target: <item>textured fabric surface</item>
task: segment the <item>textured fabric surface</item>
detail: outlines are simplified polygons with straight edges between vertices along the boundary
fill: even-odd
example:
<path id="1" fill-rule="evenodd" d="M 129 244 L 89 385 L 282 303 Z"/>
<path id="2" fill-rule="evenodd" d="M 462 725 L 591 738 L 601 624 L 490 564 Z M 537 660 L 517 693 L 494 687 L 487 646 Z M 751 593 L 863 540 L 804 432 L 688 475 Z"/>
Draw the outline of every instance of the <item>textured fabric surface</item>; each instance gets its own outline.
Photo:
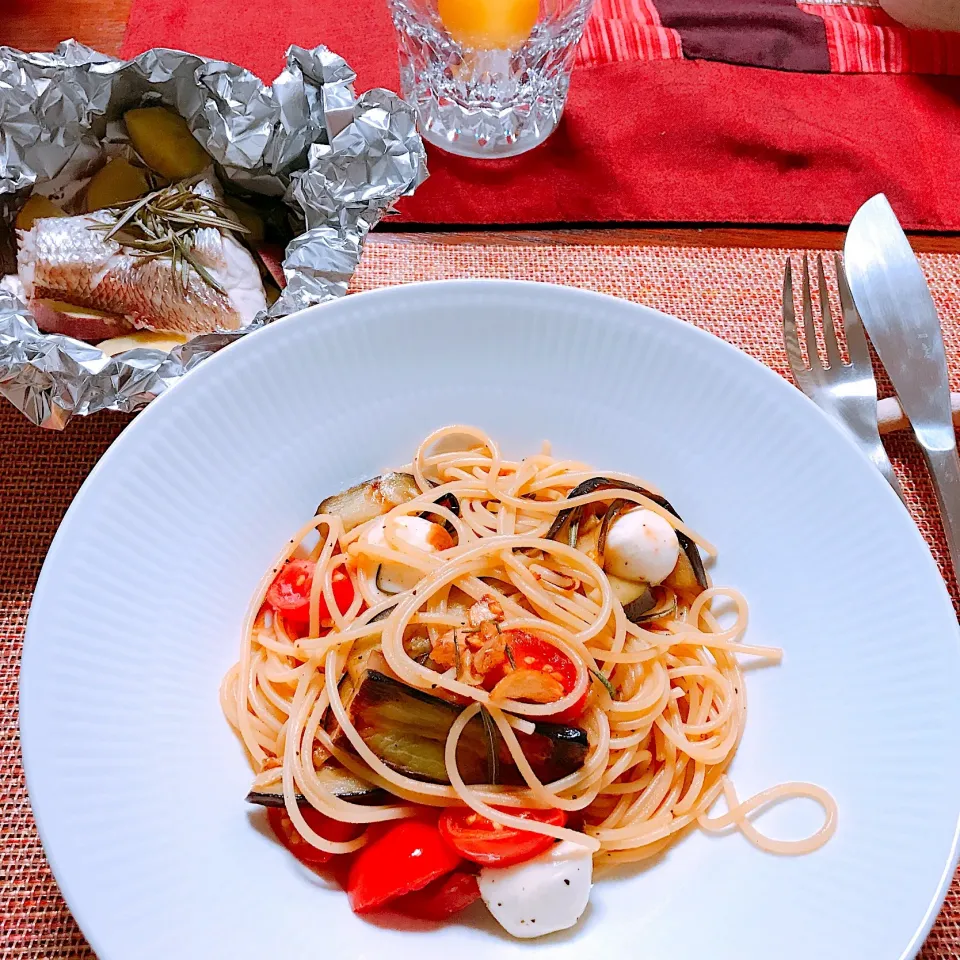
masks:
<path id="1" fill-rule="evenodd" d="M 436 224 L 569 224 L 599 222 L 783 223 L 847 224 L 868 197 L 885 192 L 906 229 L 960 230 L 960 77 L 867 72 L 875 60 L 879 70 L 920 69 L 920 52 L 912 52 L 913 37 L 924 51 L 930 36 L 844 18 L 883 18 L 880 9 L 819 4 L 815 15 L 793 10 L 793 15 L 822 28 L 829 15 L 832 57 L 849 65 L 850 73 L 801 73 L 682 58 L 681 32 L 667 26 L 656 0 L 596 0 L 561 124 L 544 145 L 521 156 L 497 161 L 465 159 L 428 147 L 431 178 L 398 208 L 408 222 Z M 358 90 L 381 86 L 398 90 L 397 43 L 385 0 L 355 0 L 347 4 L 306 0 L 273 0 L 268 20 L 258 4 L 237 4 L 232 0 L 133 0 L 122 56 L 132 56 L 152 47 L 171 47 L 235 62 L 270 80 L 278 74 L 287 45 L 327 44 L 358 72 Z M 751 42 L 765 50 L 765 62 L 774 63 L 790 32 L 775 28 L 762 34 L 757 20 Z M 710 34 L 739 38 L 738 20 L 717 15 Z M 931 62 L 950 66 L 942 50 Z M 960 44 L 958 34 L 937 42 Z M 732 0 L 714 6 L 736 10 Z"/>
<path id="2" fill-rule="evenodd" d="M 129 419 L 115 414 L 75 420 L 64 434 L 47 433 L 29 425 L 10 406 L 0 408 L 0 824 L 0 956 L 5 960 L 47 960 L 93 956 L 57 890 L 36 834 L 22 778 L 17 733 L 17 677 L 19 657 L 30 596 L 49 542 L 80 483 Z M 589 288 L 640 302 L 676 315 L 723 338 L 787 376 L 787 363 L 780 335 L 779 290 L 785 256 L 798 251 L 686 248 L 528 241 L 508 242 L 484 236 L 469 244 L 453 244 L 425 237 L 373 239 L 353 285 L 359 291 L 397 283 L 459 277 L 497 277 L 537 280 Z M 939 529 L 933 494 L 918 452 L 908 434 L 898 434 L 887 442 L 915 518 L 944 571 L 947 553 Z M 960 389 L 960 255 L 922 255 L 921 259 L 944 323 L 954 389 Z M 960 959 L 960 883 L 956 882 L 921 956 L 925 960 Z"/>

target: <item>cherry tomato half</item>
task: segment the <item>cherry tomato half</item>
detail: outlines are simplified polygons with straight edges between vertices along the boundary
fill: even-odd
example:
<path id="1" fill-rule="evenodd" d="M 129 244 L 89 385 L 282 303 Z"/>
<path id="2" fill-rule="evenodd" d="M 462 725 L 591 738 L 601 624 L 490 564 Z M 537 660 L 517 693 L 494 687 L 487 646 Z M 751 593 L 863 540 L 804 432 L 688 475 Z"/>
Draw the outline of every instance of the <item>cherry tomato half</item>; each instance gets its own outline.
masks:
<path id="1" fill-rule="evenodd" d="M 380 836 L 370 842 L 356 854 L 350 871 L 347 889 L 351 907 L 358 914 L 370 912 L 404 895 L 423 888 L 436 879 L 452 872 L 461 862 L 460 858 L 442 838 L 435 822 L 431 819 L 409 819 L 398 821 Z"/>
<path id="2" fill-rule="evenodd" d="M 442 813 L 438 824 L 441 835 L 463 858 L 485 866 L 504 867 L 528 860 L 549 848 L 554 842 L 554 838 L 541 834 L 516 829 L 496 823 L 470 809 L 458 808 L 448 808 Z M 560 809 L 547 810 L 509 810 L 511 814 L 525 819 L 558 826 L 566 824 L 566 814 Z"/>
<path id="3" fill-rule="evenodd" d="M 309 622 L 309 603 L 316 564 L 309 560 L 294 559 L 286 562 L 267 591 L 266 600 L 273 608 L 281 613 L 286 621 L 295 627 L 306 627 Z M 339 611 L 344 614 L 354 600 L 354 587 L 344 570 L 338 569 L 332 574 L 332 590 Z M 319 605 L 319 617 L 321 621 L 330 618 L 330 611 L 321 593 Z"/>
<path id="4" fill-rule="evenodd" d="M 574 689 L 577 679 L 577 670 L 575 664 L 563 651 L 546 641 L 523 630 L 508 630 L 502 634 L 517 669 L 539 670 L 546 673 L 561 684 L 565 696 Z M 586 692 L 579 700 L 566 710 L 539 719 L 560 723 L 569 723 L 577 719 L 583 712 L 586 702 Z M 485 686 L 491 689 L 511 668 L 509 660 L 500 670 L 487 675 Z"/>
<path id="5" fill-rule="evenodd" d="M 433 881 L 420 890 L 408 894 L 392 902 L 390 908 L 412 918 L 436 922 L 444 921 L 467 907 L 481 897 L 476 874 L 456 869 L 454 872 Z"/>
<path id="6" fill-rule="evenodd" d="M 309 866 L 314 866 L 328 863 L 335 854 L 320 850 L 309 843 L 299 834 L 283 807 L 270 807 L 268 811 L 268 821 L 276 836 L 287 849 L 303 863 Z M 336 842 L 344 842 L 357 838 L 363 831 L 363 825 L 342 822 L 329 817 L 310 807 L 301 807 L 301 812 L 308 826 L 318 834 L 326 839 Z"/>

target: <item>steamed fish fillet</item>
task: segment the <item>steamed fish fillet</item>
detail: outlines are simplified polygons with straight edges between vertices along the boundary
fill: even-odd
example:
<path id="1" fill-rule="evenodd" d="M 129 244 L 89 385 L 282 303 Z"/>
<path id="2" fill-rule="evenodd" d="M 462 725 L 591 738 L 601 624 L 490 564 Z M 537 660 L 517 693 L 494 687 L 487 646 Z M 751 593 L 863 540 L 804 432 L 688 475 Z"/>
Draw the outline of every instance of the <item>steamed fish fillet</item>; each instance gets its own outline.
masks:
<path id="1" fill-rule="evenodd" d="M 228 295 L 222 295 L 190 268 L 184 293 L 169 257 L 146 258 L 134 255 L 117 242 L 105 239 L 105 231 L 90 229 L 91 224 L 115 222 L 108 212 L 97 212 L 81 216 L 39 219 L 30 230 L 19 232 L 18 270 L 28 301 L 53 300 L 110 313 L 128 322 L 132 328 L 183 333 L 189 336 L 237 328 L 253 320 L 267 306 L 258 268 L 251 254 L 232 237 L 208 226 L 195 231 L 193 254 Z"/>

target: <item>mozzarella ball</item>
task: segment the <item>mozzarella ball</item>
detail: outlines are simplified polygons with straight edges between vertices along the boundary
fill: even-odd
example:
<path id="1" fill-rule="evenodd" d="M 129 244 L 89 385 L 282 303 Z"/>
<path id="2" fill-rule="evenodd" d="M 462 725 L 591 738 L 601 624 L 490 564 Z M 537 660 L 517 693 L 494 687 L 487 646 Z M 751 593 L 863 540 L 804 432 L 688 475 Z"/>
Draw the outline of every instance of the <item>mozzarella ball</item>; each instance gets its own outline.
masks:
<path id="1" fill-rule="evenodd" d="M 453 545 L 452 539 L 443 527 L 427 519 L 414 516 L 402 516 L 393 521 L 391 531 L 394 538 L 422 552 L 435 553 Z M 421 571 L 397 562 L 384 562 L 380 568 L 378 583 L 383 592 L 393 594 L 412 589 L 424 575 Z M 364 537 L 371 545 L 388 546 L 385 530 L 386 518 L 381 518 L 372 525 Z"/>
<path id="2" fill-rule="evenodd" d="M 680 545 L 674 528 L 659 514 L 646 509 L 637 508 L 622 514 L 614 520 L 608 531 L 604 553 L 604 569 L 609 573 L 627 580 L 643 581 L 651 585 L 658 585 L 673 571 L 679 557 Z"/>
<path id="3" fill-rule="evenodd" d="M 584 845 L 570 841 L 561 841 L 533 859 L 508 867 L 485 867 L 479 872 L 478 880 L 481 896 L 494 917 L 508 933 L 518 938 L 533 938 L 572 927 L 582 915 L 588 903 L 592 884 L 592 855 Z"/>

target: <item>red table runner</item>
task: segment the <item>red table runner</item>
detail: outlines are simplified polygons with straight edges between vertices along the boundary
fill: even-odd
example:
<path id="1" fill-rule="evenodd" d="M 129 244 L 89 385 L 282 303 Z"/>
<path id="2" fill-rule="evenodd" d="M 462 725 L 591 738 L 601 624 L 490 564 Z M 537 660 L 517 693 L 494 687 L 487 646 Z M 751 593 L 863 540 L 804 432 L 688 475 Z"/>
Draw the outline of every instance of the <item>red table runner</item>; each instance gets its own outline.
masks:
<path id="1" fill-rule="evenodd" d="M 406 221 L 436 224 L 631 222 L 848 223 L 858 206 L 875 192 L 886 192 L 905 227 L 960 231 L 960 35 L 909 32 L 899 27 L 869 0 L 811 5 L 778 0 L 599 0 L 582 42 L 566 115 L 555 136 L 531 154 L 503 161 L 472 161 L 430 150 L 431 179 L 399 208 Z M 273 0 L 268 4 L 239 4 L 232 0 L 134 0 L 122 55 L 130 56 L 155 45 L 172 47 L 238 62 L 269 80 L 278 73 L 286 46 L 325 44 L 346 58 L 358 73 L 358 90 L 374 86 L 398 87 L 396 43 L 384 0 L 358 0 L 336 4 L 319 0 Z"/>

